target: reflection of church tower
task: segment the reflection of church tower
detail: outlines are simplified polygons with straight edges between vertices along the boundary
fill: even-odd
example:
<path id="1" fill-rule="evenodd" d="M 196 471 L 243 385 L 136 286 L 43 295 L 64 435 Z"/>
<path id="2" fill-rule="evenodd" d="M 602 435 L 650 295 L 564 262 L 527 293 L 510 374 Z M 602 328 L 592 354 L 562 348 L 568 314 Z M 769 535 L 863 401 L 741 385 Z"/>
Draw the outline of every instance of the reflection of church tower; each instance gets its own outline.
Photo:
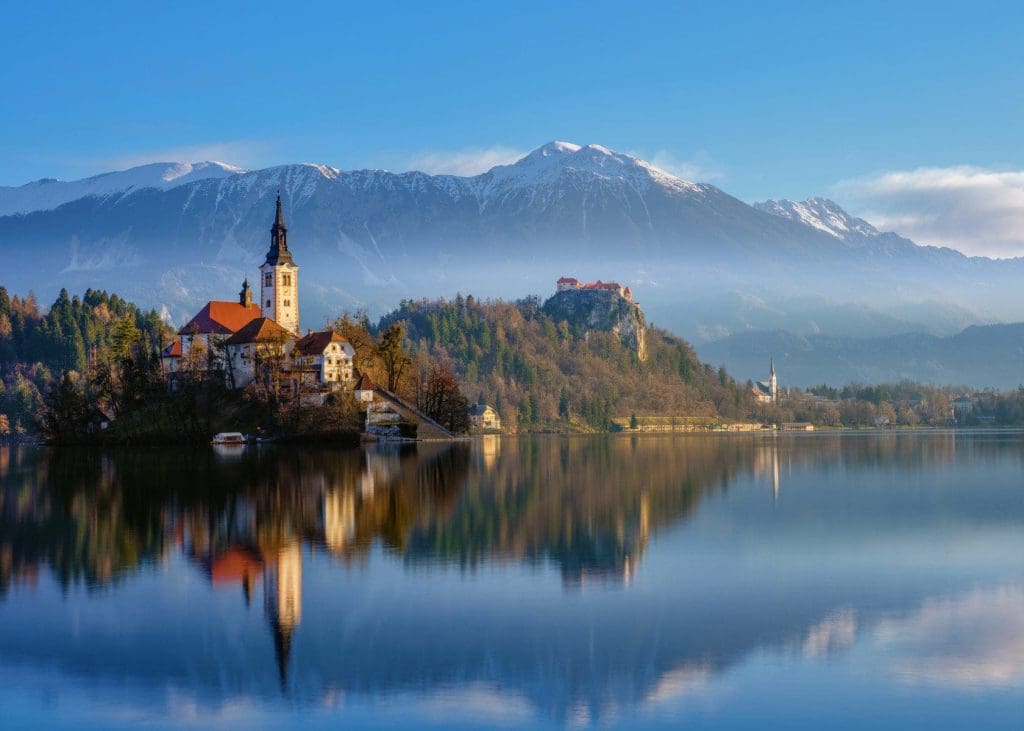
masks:
<path id="1" fill-rule="evenodd" d="M 278 552 L 272 569 L 268 569 L 265 579 L 265 609 L 274 634 L 275 650 L 282 690 L 286 685 L 292 635 L 301 618 L 302 592 L 302 564 L 301 547 L 298 541 L 285 544 Z"/>
<path id="2" fill-rule="evenodd" d="M 326 492 L 324 496 L 324 523 L 325 541 L 329 550 L 336 554 L 342 552 L 354 540 L 356 527 L 355 522 L 356 512 L 354 491 L 334 489 Z"/>
<path id="3" fill-rule="evenodd" d="M 773 503 L 777 502 L 779 496 L 780 486 L 780 472 L 779 457 L 777 445 L 773 443 L 772 454 L 772 466 L 773 488 Z"/>

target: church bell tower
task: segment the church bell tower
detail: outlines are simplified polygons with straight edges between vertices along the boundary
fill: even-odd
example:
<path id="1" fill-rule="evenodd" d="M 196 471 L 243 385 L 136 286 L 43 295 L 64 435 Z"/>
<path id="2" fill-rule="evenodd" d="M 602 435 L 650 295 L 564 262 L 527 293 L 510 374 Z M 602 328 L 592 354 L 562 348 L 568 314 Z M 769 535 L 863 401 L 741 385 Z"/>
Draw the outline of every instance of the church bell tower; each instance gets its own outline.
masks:
<path id="1" fill-rule="evenodd" d="M 298 267 L 294 262 L 287 243 L 287 229 L 284 223 L 280 193 L 277 197 L 275 221 L 271 228 L 271 244 L 264 264 L 260 266 L 261 282 L 260 306 L 263 316 L 273 320 L 286 329 L 296 334 L 299 333 L 298 280 Z"/>

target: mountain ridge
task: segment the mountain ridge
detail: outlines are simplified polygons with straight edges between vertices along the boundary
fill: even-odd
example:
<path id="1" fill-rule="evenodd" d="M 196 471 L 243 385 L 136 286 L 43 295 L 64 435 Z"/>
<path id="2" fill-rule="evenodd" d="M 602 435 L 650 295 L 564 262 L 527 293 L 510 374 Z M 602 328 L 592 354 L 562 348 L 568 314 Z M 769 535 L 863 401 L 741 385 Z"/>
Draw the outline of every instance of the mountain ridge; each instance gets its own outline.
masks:
<path id="1" fill-rule="evenodd" d="M 944 336 L 915 332 L 871 338 L 856 338 L 822 334 L 798 335 L 782 330 L 738 333 L 698 347 L 698 355 L 706 362 L 727 364 L 731 373 L 737 378 L 755 380 L 764 376 L 770 358 L 774 358 L 782 384 L 806 387 L 821 384 L 839 386 L 851 383 L 894 383 L 907 379 L 929 384 L 1008 389 L 1024 385 L 1024 322 L 1004 324 L 972 325 L 955 334 Z"/>
<path id="2" fill-rule="evenodd" d="M 652 319 L 694 341 L 750 330 L 749 308 L 710 305 L 732 295 L 758 309 L 757 322 L 775 316 L 781 324 L 808 301 L 820 300 L 831 312 L 859 309 L 856 333 L 868 326 L 864 312 L 875 313 L 881 325 L 909 308 L 918 313 L 908 327 L 945 332 L 949 325 L 1014 319 L 1024 303 L 1017 281 L 1024 271 L 1020 260 L 1001 261 L 967 257 L 953 250 L 919 246 L 895 234 L 878 233 L 870 224 L 847 226 L 846 239 L 797 218 L 753 207 L 711 184 L 684 181 L 640 159 L 597 145 L 551 142 L 512 163 L 472 176 L 343 169 L 314 163 L 292 164 L 250 171 L 220 166 L 204 179 L 158 178 L 158 183 L 77 198 L 48 209 L 0 216 L 0 243 L 10 262 L 7 286 L 16 291 L 35 289 L 46 299 L 61 288 L 101 287 L 121 292 L 144 305 L 162 308 L 178 322 L 207 300 L 232 294 L 264 257 L 275 196 L 280 189 L 296 259 L 302 269 L 302 310 L 315 325 L 346 308 L 364 308 L 377 316 L 404 298 L 474 292 L 477 296 L 513 297 L 550 292 L 557 277 L 569 271 L 590 278 L 616 279 L 632 287 Z M 921 304 L 931 302 L 945 313 L 934 319 Z M 0 188 L 0 210 L 9 191 Z"/>

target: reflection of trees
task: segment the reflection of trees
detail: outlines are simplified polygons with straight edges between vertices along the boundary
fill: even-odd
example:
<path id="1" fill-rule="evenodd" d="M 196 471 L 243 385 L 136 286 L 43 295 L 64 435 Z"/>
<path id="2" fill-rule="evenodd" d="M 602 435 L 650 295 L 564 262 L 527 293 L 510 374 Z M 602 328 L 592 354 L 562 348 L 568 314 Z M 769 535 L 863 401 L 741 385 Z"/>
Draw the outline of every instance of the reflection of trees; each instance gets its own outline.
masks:
<path id="1" fill-rule="evenodd" d="M 877 559 L 864 558 L 853 581 L 831 582 L 828 561 L 810 561 L 786 582 L 778 583 L 771 563 L 748 565 L 754 548 L 782 551 L 823 544 L 856 556 L 864 535 L 905 536 L 924 511 L 928 524 L 958 531 L 949 515 L 976 516 L 960 532 L 971 537 L 983 526 L 1000 526 L 1002 501 L 964 491 L 978 513 L 950 509 L 954 488 L 940 500 L 894 500 L 887 481 L 872 480 L 873 471 L 897 468 L 899 479 L 969 455 L 957 469 L 968 471 L 981 462 L 1024 460 L 1020 437 L 971 438 L 942 433 L 925 435 L 796 435 L 494 439 L 466 444 L 354 450 L 249 449 L 232 460 L 211 453 L 0 450 L 0 552 L 3 587 L 48 565 L 61 583 L 109 584 L 142 565 L 179 552 L 214 585 L 256 596 L 269 625 L 281 683 L 312 696 L 324 688 L 357 694 L 451 687 L 468 680 L 519 692 L 550 717 L 563 721 L 581 707 L 596 719 L 699 682 L 759 648 L 799 646 L 806 654 L 827 653 L 849 642 L 874 613 L 914 604 L 946 581 L 915 570 L 882 578 L 875 592 L 865 592 Z M 440 561 L 470 568 L 499 560 L 553 564 L 570 584 L 605 577 L 628 578 L 654 536 L 693 512 L 701 496 L 750 476 L 767 485 L 781 473 L 783 498 L 774 509 L 738 493 L 727 505 L 706 505 L 691 544 L 699 552 L 678 556 L 679 581 L 653 571 L 637 596 L 597 593 L 596 613 L 581 619 L 579 602 L 539 598 L 520 606 L 487 595 L 506 576 L 501 571 L 477 584 L 452 580 L 453 600 L 416 602 L 417 581 L 378 601 L 354 581 L 350 592 L 330 591 L 322 580 L 340 575 L 323 567 L 331 561 L 361 561 L 372 545 L 400 558 L 415 572 Z M 220 675 L 248 682 L 253 661 L 269 672 L 269 647 L 250 642 L 223 660 L 189 666 L 176 677 L 216 694 Z M 862 486 L 853 501 L 840 492 L 808 488 L 831 471 L 848 470 L 838 483 Z M 753 541 L 729 560 L 699 570 L 711 548 L 727 557 L 734 536 Z M 141 642 L 138 665 L 175 678 Z M 145 629 L 146 636 L 170 637 L 157 616 Z M 114 635 L 100 627 L 94 648 L 106 648 Z M 103 653 L 89 651 L 87 667 L 102 667 Z M 198 630 L 186 636 L 197 648 L 210 638 Z M 310 567 L 309 551 L 318 551 L 327 559 Z M 915 522 L 905 521 L 902 511 L 915 511 Z"/>
<path id="2" fill-rule="evenodd" d="M 212 577 L 215 568 L 234 576 L 251 591 L 253 570 L 244 571 L 245 555 L 261 566 L 263 558 L 295 539 L 348 561 L 360 559 L 375 541 L 414 564 L 441 559 L 472 567 L 491 558 L 557 563 L 569 583 L 604 576 L 629 577 L 652 531 L 690 512 L 704 490 L 729 483 L 737 472 L 810 463 L 825 471 L 880 465 L 917 469 L 956 458 L 969 449 L 971 460 L 1006 455 L 1008 449 L 1024 450 L 1001 439 L 980 440 L 947 434 L 813 435 L 813 449 L 794 448 L 794 438 L 781 435 L 758 437 L 756 450 L 747 438 L 703 437 L 490 439 L 472 444 L 378 448 L 374 450 L 248 450 L 235 459 L 221 458 L 210 451 L 138 450 L 106 451 L 3 448 L 0 453 L 0 593 L 16 580 L 31 580 L 46 565 L 63 586 L 80 581 L 93 588 L 113 582 L 147 562 L 159 561 L 178 544 Z M 219 558 L 239 565 L 228 571 Z"/>
<path id="3" fill-rule="evenodd" d="M 223 461 L 210 451 L 183 452 L 168 450 L 123 451 L 0 449 L 0 593 L 17 580 L 32 580 L 42 565 L 48 567 L 62 586 L 82 582 L 93 588 L 106 585 L 150 562 L 158 561 L 178 545 L 213 579 L 236 577 L 248 592 L 252 587 L 252 577 L 268 557 L 295 540 L 326 549 L 347 559 L 363 554 L 376 538 L 394 550 L 402 550 L 417 520 L 436 509 L 444 510 L 455 497 L 469 461 L 465 446 L 428 449 L 395 449 L 389 452 L 273 450 L 251 452 L 236 461 Z M 338 520 L 347 520 L 337 507 L 348 503 L 352 533 L 339 532 Z"/>
<path id="4" fill-rule="evenodd" d="M 473 474 L 452 515 L 431 523 L 425 531 L 418 533 L 409 553 L 411 560 L 442 558 L 470 567 L 488 559 L 549 560 L 559 565 L 567 582 L 576 583 L 595 578 L 628 579 L 645 548 L 650 532 L 691 512 L 703 491 L 716 485 L 727 485 L 738 470 L 749 469 L 751 450 L 736 440 L 713 438 L 674 442 L 670 439 L 609 437 L 594 439 L 503 439 L 496 457 L 490 444 L 481 446 L 483 468 Z"/>
<path id="5" fill-rule="evenodd" d="M 125 499 L 118 473 L 110 459 L 96 454 L 15 448 L 0 450 L 0 593 L 5 593 L 12 581 L 34 577 L 40 566 L 48 566 L 62 586 L 82 581 L 92 587 L 109 583 L 161 555 L 165 544 L 162 515 L 163 506 L 145 499 Z"/>

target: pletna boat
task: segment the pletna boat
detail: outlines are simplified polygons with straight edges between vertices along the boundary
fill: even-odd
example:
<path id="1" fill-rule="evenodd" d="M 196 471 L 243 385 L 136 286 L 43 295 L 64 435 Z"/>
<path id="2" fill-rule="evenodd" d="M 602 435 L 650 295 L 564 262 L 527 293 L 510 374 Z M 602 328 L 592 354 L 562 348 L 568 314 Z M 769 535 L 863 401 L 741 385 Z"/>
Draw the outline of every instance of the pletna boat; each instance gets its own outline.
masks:
<path id="1" fill-rule="evenodd" d="M 245 435 L 239 432 L 223 432 L 215 434 L 210 444 L 219 445 L 244 444 L 247 442 Z"/>

